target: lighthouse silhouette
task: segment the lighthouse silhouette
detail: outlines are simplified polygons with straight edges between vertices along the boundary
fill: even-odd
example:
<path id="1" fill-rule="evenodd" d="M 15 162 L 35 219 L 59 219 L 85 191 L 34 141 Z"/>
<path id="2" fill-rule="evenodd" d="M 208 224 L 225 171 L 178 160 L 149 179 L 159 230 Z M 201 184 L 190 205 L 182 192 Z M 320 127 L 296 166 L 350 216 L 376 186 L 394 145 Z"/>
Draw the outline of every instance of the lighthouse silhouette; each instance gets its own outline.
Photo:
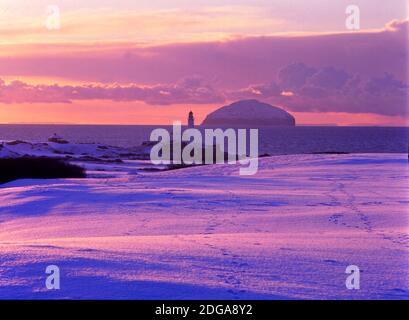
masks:
<path id="1" fill-rule="evenodd" d="M 191 111 L 189 112 L 188 121 L 188 128 L 194 128 L 194 119 L 193 112 Z"/>

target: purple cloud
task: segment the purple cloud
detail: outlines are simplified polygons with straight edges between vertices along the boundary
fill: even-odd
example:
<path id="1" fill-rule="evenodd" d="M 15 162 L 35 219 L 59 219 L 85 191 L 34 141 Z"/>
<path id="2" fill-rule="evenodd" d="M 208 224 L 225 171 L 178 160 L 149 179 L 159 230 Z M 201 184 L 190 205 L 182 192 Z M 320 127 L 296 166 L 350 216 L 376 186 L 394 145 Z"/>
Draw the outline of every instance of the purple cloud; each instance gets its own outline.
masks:
<path id="1" fill-rule="evenodd" d="M 285 90 L 295 90 L 299 89 L 304 86 L 307 80 L 318 71 L 314 68 L 309 67 L 302 63 L 294 63 L 285 67 L 279 71 L 278 76 L 278 80 L 281 87 Z"/>
<path id="2" fill-rule="evenodd" d="M 172 85 L 140 86 L 134 84 L 128 85 L 106 85 L 102 84 L 98 85 L 70 86 L 48 85 L 32 85 L 19 81 L 13 81 L 7 84 L 0 78 L 0 103 L 70 103 L 74 100 L 100 100 L 123 101 L 143 101 L 149 104 L 164 105 L 177 104 L 184 103 L 197 104 L 220 103 L 225 101 L 224 97 L 210 86 L 197 77 L 192 77 L 180 81 Z"/>
<path id="3" fill-rule="evenodd" d="M 221 42 L 175 44 L 143 48 L 128 44 L 81 47 L 64 47 L 49 54 L 42 49 L 35 54 L 0 57 L 0 73 L 9 76 L 35 76 L 58 77 L 96 82 L 101 84 L 76 86 L 46 85 L 32 85 L 19 81 L 8 83 L 0 82 L 0 103 L 45 103 L 60 102 L 69 103 L 75 100 L 141 101 L 155 105 L 190 104 L 217 104 L 242 99 L 255 98 L 279 105 L 291 111 L 370 113 L 389 115 L 406 116 L 408 107 L 408 21 L 393 21 L 380 31 L 322 35 L 254 37 Z"/>
<path id="4" fill-rule="evenodd" d="M 291 95 L 273 95 L 263 94 L 263 90 L 257 90 L 258 99 L 266 99 L 273 103 L 281 105 L 292 111 L 305 112 L 338 112 L 361 113 L 372 113 L 393 116 L 407 116 L 408 112 L 408 105 L 409 85 L 397 79 L 392 74 L 386 73 L 380 77 L 371 77 L 355 74 L 350 74 L 344 70 L 332 67 L 312 68 L 300 63 L 296 63 L 284 68 L 279 72 L 279 77 L 278 82 L 283 85 L 282 90 L 291 90 Z M 249 87 L 252 88 L 262 88 L 263 85 Z M 240 93 L 244 93 L 241 89 Z"/>
<path id="5" fill-rule="evenodd" d="M 7 84 L 0 79 L 0 102 L 5 103 L 69 103 L 75 100 L 141 101 L 149 104 L 156 105 L 189 104 L 212 104 L 244 99 L 254 98 L 267 101 L 284 107 L 291 111 L 306 112 L 332 112 L 371 113 L 394 116 L 407 116 L 409 86 L 388 73 L 380 77 L 369 77 L 357 74 L 351 75 L 344 70 L 331 67 L 313 68 L 300 63 L 296 63 L 285 67 L 279 72 L 278 80 L 274 80 L 264 84 L 251 85 L 237 90 L 217 90 L 197 76 L 185 78 L 173 84 L 164 84 L 152 86 L 139 86 L 135 84 L 125 85 L 104 85 L 106 84 L 77 86 L 41 85 L 32 85 L 19 81 L 13 81 Z"/>
<path id="6" fill-rule="evenodd" d="M 152 86 L 161 83 L 168 84 L 175 83 L 180 79 L 196 74 L 215 87 L 240 89 L 255 83 L 267 83 L 278 76 L 279 71 L 285 66 L 291 65 L 295 62 L 300 62 L 312 69 L 328 66 L 346 71 L 350 74 L 360 74 L 373 77 L 381 75 L 385 72 L 391 73 L 399 80 L 404 81 L 407 76 L 408 54 L 407 46 L 408 40 L 408 21 L 392 21 L 383 30 L 367 32 L 349 32 L 338 34 L 249 37 L 220 42 L 170 44 L 150 47 L 139 47 L 132 43 L 88 45 L 71 44 L 65 45 L 33 45 L 26 48 L 13 48 L 21 54 L 13 55 L 3 53 L 0 57 L 0 75 L 10 77 L 17 76 L 59 78 L 84 81 L 107 83 L 138 83 Z M 313 70 L 294 70 L 302 86 L 303 77 L 308 76 Z M 281 78 L 284 87 L 287 79 Z"/>

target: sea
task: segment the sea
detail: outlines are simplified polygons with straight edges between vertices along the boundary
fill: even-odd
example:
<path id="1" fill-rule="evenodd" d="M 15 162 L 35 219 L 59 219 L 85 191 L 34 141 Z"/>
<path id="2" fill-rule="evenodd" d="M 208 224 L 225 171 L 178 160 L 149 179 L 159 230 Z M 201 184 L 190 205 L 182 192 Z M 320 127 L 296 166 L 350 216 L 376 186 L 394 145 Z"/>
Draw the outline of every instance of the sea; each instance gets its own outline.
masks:
<path id="1" fill-rule="evenodd" d="M 314 126 L 297 126 L 295 127 L 269 127 L 259 128 L 259 154 L 268 154 L 272 155 L 281 154 L 329 153 L 335 152 L 356 153 L 408 153 L 409 127 L 358 127 Z M 2 124 L 0 128 L 0 140 L 19 140 L 31 142 L 44 142 L 55 133 L 67 140 L 74 143 L 95 143 L 115 146 L 128 147 L 138 146 L 143 142 L 149 140 L 152 130 L 159 128 L 165 128 L 171 132 L 171 126 L 155 125 L 52 125 Z"/>

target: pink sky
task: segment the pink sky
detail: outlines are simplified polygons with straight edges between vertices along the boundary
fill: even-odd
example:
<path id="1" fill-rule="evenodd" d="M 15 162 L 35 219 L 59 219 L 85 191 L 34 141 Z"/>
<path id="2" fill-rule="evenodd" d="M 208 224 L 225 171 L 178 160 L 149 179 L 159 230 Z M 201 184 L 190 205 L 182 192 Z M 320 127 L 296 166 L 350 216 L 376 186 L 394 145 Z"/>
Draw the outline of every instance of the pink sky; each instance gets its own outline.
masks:
<path id="1" fill-rule="evenodd" d="M 240 99 L 257 99 L 282 107 L 294 115 L 300 124 L 375 125 L 408 125 L 408 58 L 407 54 L 408 28 L 407 12 L 404 1 L 385 2 L 376 0 L 355 1 L 361 11 L 361 30 L 351 31 L 345 29 L 345 9 L 350 1 L 299 1 L 250 0 L 230 1 L 166 1 L 154 0 L 148 3 L 136 1 L 54 1 L 60 10 L 61 29 L 49 31 L 45 26 L 47 1 L 2 0 L 0 9 L 0 123 L 69 123 L 168 124 L 175 120 L 185 120 L 188 111 L 193 110 L 199 121 L 218 107 Z"/>

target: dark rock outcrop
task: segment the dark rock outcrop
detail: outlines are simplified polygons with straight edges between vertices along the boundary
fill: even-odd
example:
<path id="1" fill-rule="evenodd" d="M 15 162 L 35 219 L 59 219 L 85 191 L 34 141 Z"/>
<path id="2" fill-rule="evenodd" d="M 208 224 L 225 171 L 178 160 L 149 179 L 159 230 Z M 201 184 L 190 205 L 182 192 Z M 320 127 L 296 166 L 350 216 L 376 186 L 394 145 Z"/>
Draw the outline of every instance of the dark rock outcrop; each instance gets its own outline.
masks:
<path id="1" fill-rule="evenodd" d="M 269 105 L 269 104 L 260 102 L 256 100 L 242 100 L 223 107 L 209 114 L 202 123 L 202 126 L 213 127 L 241 127 L 243 128 L 273 126 L 295 126 L 295 118 L 283 109 Z"/>

